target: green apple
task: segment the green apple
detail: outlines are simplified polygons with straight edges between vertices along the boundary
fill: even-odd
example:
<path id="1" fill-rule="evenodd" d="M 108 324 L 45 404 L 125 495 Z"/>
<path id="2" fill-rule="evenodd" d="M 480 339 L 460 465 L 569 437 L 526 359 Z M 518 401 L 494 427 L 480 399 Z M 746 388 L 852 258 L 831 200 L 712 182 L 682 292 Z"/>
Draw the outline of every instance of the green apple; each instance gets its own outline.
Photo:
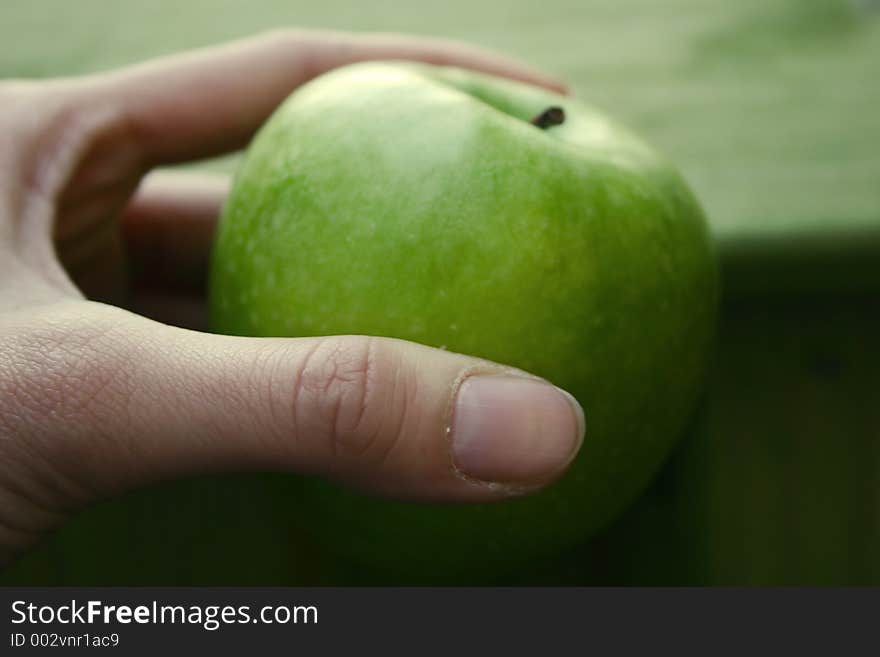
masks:
<path id="1" fill-rule="evenodd" d="M 303 482 L 301 515 L 322 547 L 384 572 L 388 581 L 485 581 L 584 540 L 614 518 L 645 487 L 677 439 L 698 397 L 714 331 L 717 291 L 716 263 L 704 215 L 685 182 L 671 165 L 632 134 L 584 103 L 531 86 L 456 69 L 389 62 L 355 64 L 319 77 L 292 94 L 255 137 L 240 168 L 219 227 L 212 268 L 212 324 L 218 332 L 254 336 L 301 336 L 363 334 L 401 338 L 510 364 L 544 377 L 575 394 L 587 413 L 587 436 L 580 454 L 563 480 L 531 498 L 488 505 L 425 505 L 369 498 L 318 479 Z"/>

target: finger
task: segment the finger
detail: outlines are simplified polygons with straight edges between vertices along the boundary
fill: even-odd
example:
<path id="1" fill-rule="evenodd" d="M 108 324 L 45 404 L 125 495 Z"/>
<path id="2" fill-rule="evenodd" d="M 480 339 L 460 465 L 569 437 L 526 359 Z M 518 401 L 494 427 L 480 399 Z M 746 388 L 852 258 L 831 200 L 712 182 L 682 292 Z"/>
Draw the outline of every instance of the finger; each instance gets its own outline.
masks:
<path id="1" fill-rule="evenodd" d="M 126 252 L 131 269 L 132 283 L 135 290 L 160 288 L 178 293 L 200 293 L 204 291 L 212 241 L 217 220 L 229 188 L 229 178 L 218 174 L 170 172 L 153 172 L 146 177 L 122 215 L 122 228 Z"/>
<path id="2" fill-rule="evenodd" d="M 358 35 L 335 33 L 339 40 L 329 39 L 325 41 L 324 61 L 331 65 L 318 64 L 320 69 L 327 70 L 355 61 L 390 59 L 398 59 L 420 61 L 439 66 L 456 66 L 516 80 L 565 94 L 569 91 L 567 85 L 560 80 L 515 58 L 501 54 L 485 48 L 453 40 L 400 34 L 380 33 Z"/>
<path id="3" fill-rule="evenodd" d="M 372 59 L 409 59 L 444 65 L 456 65 L 511 78 L 561 91 L 565 89 L 562 83 L 519 62 L 484 50 L 450 41 L 382 34 L 362 35 L 334 32 L 282 31 L 221 46 L 158 60 L 118 72 L 94 77 L 82 89 L 93 101 L 108 102 L 121 108 L 133 137 L 148 164 L 198 159 L 241 148 L 274 109 L 293 89 L 325 71 L 353 62 Z"/>
<path id="4" fill-rule="evenodd" d="M 28 407 L 9 414 L 13 423 L 29 417 L 38 426 L 25 438 L 30 450 L 45 443 L 46 460 L 65 473 L 65 480 L 84 482 L 106 494 L 167 477 L 210 471 L 275 470 L 320 474 L 380 495 L 419 500 L 484 502 L 539 488 L 560 477 L 581 445 L 583 427 L 578 408 L 566 394 L 544 381 L 500 365 L 399 340 L 345 336 L 299 339 L 258 339 L 204 334 L 166 327 L 118 309 L 80 302 L 71 310 L 41 319 L 38 330 L 14 332 L 19 352 L 39 355 L 40 369 L 19 372 L 16 379 L 33 390 L 48 389 L 64 393 L 22 397 Z"/>

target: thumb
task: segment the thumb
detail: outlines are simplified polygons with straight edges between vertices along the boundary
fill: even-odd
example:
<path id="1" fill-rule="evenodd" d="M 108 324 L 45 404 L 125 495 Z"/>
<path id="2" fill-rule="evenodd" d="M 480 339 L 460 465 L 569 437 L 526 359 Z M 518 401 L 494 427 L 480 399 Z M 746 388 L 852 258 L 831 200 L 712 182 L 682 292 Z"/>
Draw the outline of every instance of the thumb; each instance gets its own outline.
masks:
<path id="1" fill-rule="evenodd" d="M 104 495 L 159 479 L 209 471 L 268 469 L 324 475 L 380 495 L 419 500 L 481 502 L 539 488 L 555 480 L 573 459 L 583 437 L 583 412 L 571 396 L 541 379 L 501 365 L 400 340 L 354 336 L 290 339 L 219 336 L 169 327 L 109 306 L 77 301 L 74 308 L 41 320 L 39 329 L 18 332 L 20 362 L 39 366 L 17 376 L 34 390 L 49 390 L 47 395 L 29 394 L 29 412 L 13 411 L 9 417 L 36 417 L 29 432 L 49 463 L 68 480 L 88 483 L 96 493 Z"/>

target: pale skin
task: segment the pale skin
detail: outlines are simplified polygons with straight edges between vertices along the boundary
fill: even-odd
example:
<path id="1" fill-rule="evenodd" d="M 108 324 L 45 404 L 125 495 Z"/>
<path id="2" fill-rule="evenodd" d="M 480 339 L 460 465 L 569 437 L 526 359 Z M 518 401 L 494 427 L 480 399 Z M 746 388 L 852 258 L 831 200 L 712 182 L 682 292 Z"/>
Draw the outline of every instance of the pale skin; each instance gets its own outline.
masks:
<path id="1" fill-rule="evenodd" d="M 281 31 L 214 48 L 166 58 L 127 69 L 77 78 L 0 82 L 0 564 L 9 562 L 86 505 L 141 485 L 204 472 L 271 470 L 325 475 L 370 493 L 406 499 L 475 502 L 500 500 L 542 488 L 560 477 L 581 445 L 584 425 L 579 406 L 546 382 L 506 366 L 388 338 L 353 336 L 314 338 L 246 338 L 207 334 L 204 290 L 212 233 L 229 181 L 203 174 L 150 173 L 157 166 L 200 159 L 239 149 L 290 91 L 326 70 L 364 59 L 407 59 L 465 67 L 565 92 L 562 83 L 517 61 L 460 43 L 395 35 L 357 35 L 329 32 Z"/>

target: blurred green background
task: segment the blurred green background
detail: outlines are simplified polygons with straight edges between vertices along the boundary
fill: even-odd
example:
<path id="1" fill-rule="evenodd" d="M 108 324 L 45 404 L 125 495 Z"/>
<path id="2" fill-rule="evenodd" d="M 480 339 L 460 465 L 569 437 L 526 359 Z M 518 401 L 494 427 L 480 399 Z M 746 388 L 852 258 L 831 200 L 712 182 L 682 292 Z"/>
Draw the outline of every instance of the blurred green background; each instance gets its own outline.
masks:
<path id="1" fill-rule="evenodd" d="M 880 1 L 867 0 L 596 0 L 393 2 L 264 0 L 220 1 L 5 0 L 0 7 L 0 76 L 44 77 L 96 71 L 283 26 L 411 32 L 457 38 L 512 53 L 569 81 L 576 94 L 622 119 L 678 162 L 706 208 L 720 248 L 726 291 L 716 365 L 701 411 L 683 445 L 642 501 L 604 535 L 558 560 L 507 580 L 521 583 L 880 584 L 880 206 Z M 230 479 L 185 482 L 96 508 L 5 575 L 5 581 L 35 583 L 268 583 L 385 580 L 322 562 L 320 555 L 291 553 L 292 533 L 282 507 L 263 511 L 236 539 L 210 523 L 185 522 L 195 517 L 246 516 L 250 505 L 243 491 L 284 497 L 283 479 L 262 479 L 263 492 L 229 485 Z M 206 164 L 230 172 L 234 158 Z"/>
<path id="2" fill-rule="evenodd" d="M 567 0 L 477 0 L 415 1 L 179 0 L 124 1 L 102 0 L 5 0 L 0 7 L 0 76 L 42 77 L 96 71 L 284 26 L 304 26 L 359 30 L 401 31 L 462 39 L 514 54 L 569 81 L 577 94 L 624 120 L 678 162 L 702 199 L 720 236 L 741 238 L 783 233 L 793 226 L 810 233 L 844 228 L 877 232 L 880 183 L 880 3 L 875 0 Z"/>

